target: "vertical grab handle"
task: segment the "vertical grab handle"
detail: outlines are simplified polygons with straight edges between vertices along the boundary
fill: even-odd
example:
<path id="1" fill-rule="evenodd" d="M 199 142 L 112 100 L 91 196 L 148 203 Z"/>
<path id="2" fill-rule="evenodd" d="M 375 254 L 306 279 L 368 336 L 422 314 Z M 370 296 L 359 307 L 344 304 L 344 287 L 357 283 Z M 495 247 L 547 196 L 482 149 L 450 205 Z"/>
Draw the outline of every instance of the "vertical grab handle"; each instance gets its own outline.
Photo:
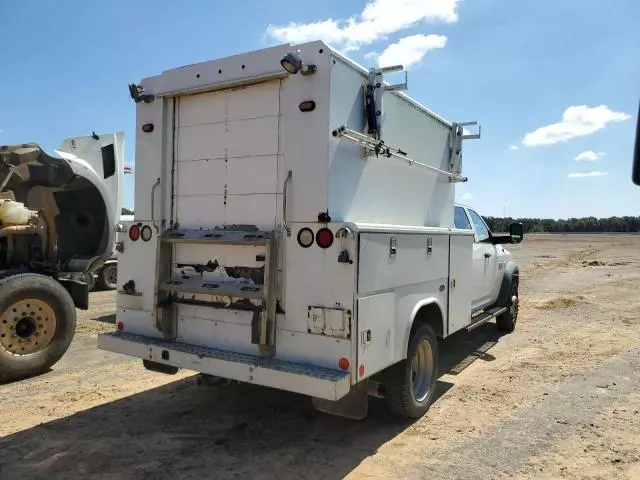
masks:
<path id="1" fill-rule="evenodd" d="M 289 170 L 283 186 L 283 225 L 288 237 L 292 236 L 291 235 L 291 229 L 287 222 L 287 204 L 288 188 L 290 183 L 292 179 L 292 172 L 293 171 Z"/>
<path id="2" fill-rule="evenodd" d="M 160 178 L 158 177 L 151 190 L 151 221 L 155 229 L 157 234 L 161 231 L 155 221 L 155 193 L 156 189 L 160 184 Z"/>

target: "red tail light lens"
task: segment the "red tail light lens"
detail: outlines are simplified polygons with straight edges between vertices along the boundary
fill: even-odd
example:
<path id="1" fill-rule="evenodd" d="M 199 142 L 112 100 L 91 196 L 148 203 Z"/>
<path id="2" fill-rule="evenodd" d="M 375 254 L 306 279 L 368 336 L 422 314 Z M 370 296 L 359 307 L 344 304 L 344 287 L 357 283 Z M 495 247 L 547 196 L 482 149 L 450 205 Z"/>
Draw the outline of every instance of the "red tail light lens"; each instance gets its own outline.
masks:
<path id="1" fill-rule="evenodd" d="M 333 234 L 331 230 L 327 228 L 322 228 L 316 232 L 316 242 L 321 248 L 326 249 L 330 247 L 333 243 L 333 238 L 334 238 Z"/>
<path id="2" fill-rule="evenodd" d="M 140 237 L 140 229 L 138 225 L 131 225 L 128 232 L 129 237 L 131 241 L 137 241 Z"/>

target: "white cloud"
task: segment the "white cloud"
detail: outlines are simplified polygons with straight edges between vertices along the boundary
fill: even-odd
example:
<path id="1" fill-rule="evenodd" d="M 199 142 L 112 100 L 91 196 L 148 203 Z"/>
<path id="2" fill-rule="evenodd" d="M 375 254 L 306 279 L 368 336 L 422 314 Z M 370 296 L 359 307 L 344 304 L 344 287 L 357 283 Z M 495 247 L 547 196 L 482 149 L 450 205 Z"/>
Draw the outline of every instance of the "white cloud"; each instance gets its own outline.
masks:
<path id="1" fill-rule="evenodd" d="M 607 172 L 593 171 L 592 172 L 576 173 L 570 173 L 568 174 L 568 178 L 579 178 L 594 177 L 598 177 L 607 175 Z"/>
<path id="2" fill-rule="evenodd" d="M 601 158 L 606 154 L 603 152 L 584 151 L 579 154 L 575 157 L 573 158 L 577 161 L 595 161 Z"/>
<path id="3" fill-rule="evenodd" d="M 473 199 L 473 195 L 469 193 L 465 193 L 460 197 L 460 201 L 463 202 L 467 202 L 472 200 Z"/>
<path id="4" fill-rule="evenodd" d="M 508 146 L 508 148 L 504 151 L 506 152 L 510 152 L 518 150 L 518 146 L 514 144 L 512 144 Z"/>
<path id="5" fill-rule="evenodd" d="M 447 40 L 447 36 L 437 35 L 427 35 L 417 34 L 399 39 L 398 42 L 390 44 L 387 47 L 378 58 L 378 63 L 380 67 L 389 66 L 400 64 L 406 68 L 413 64 L 418 63 L 425 55 L 428 51 L 445 47 Z"/>
<path id="6" fill-rule="evenodd" d="M 4 131 L 1 127 L 0 129 L 0 134 L 3 134 L 4 132 Z"/>
<path id="7" fill-rule="evenodd" d="M 562 116 L 562 121 L 541 127 L 525 135 L 523 142 L 524 146 L 529 146 L 550 145 L 569 140 L 577 137 L 589 135 L 606 127 L 607 123 L 620 122 L 632 117 L 624 112 L 616 112 L 604 105 L 593 107 L 589 107 L 585 105 L 567 107 Z"/>
<path id="8" fill-rule="evenodd" d="M 266 35 L 281 42 L 301 43 L 316 40 L 321 40 L 337 48 L 347 51 L 357 50 L 363 45 L 368 45 L 380 40 L 384 40 L 386 36 L 403 30 L 425 21 L 439 21 L 449 23 L 454 23 L 458 21 L 457 6 L 459 0 L 369 0 L 360 14 L 346 19 L 328 19 L 307 23 L 291 22 L 284 26 L 269 25 L 266 30 Z"/>

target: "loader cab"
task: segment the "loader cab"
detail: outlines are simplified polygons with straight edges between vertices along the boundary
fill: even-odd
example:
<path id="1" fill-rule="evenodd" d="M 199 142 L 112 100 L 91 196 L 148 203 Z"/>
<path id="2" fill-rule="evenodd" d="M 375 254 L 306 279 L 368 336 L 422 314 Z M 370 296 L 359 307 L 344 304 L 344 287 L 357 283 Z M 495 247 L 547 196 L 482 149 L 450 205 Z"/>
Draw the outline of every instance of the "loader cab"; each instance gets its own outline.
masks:
<path id="1" fill-rule="evenodd" d="M 70 222 L 86 230 L 88 235 L 94 236 L 92 243 L 92 252 L 85 252 L 84 258 L 69 262 L 68 269 L 72 271 L 79 271 L 85 268 L 92 270 L 111 256 L 116 238 L 116 228 L 121 216 L 124 167 L 124 132 L 104 134 L 95 134 L 65 139 L 56 151 L 58 155 L 67 161 L 77 176 L 84 178 L 93 184 L 100 195 L 95 195 L 86 199 L 86 206 L 91 208 L 84 209 L 77 205 L 78 213 Z M 68 251 L 69 256 L 73 257 L 73 250 L 78 242 L 67 242 L 58 246 Z"/>

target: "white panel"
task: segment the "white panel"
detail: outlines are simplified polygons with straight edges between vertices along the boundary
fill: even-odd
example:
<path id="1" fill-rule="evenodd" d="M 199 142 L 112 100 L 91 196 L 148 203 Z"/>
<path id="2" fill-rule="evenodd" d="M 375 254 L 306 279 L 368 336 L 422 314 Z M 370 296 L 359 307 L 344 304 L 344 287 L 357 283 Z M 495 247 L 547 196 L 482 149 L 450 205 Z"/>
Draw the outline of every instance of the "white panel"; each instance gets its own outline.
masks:
<path id="1" fill-rule="evenodd" d="M 225 143 L 226 152 L 229 157 L 243 157 L 261 155 L 274 155 L 278 153 L 278 131 L 279 119 L 276 116 L 272 117 L 266 117 L 249 120 L 240 120 L 228 123 L 228 128 L 227 136 Z"/>
<path id="2" fill-rule="evenodd" d="M 227 181 L 229 194 L 261 194 L 268 193 L 273 194 L 278 193 L 280 186 L 278 182 L 278 161 L 277 156 L 252 156 L 254 157 L 236 158 L 229 160 L 227 167 Z"/>
<path id="3" fill-rule="evenodd" d="M 177 197 L 177 220 L 182 228 L 212 228 L 224 222 L 225 212 L 224 195 L 208 195 L 206 196 L 191 196 Z"/>
<path id="4" fill-rule="evenodd" d="M 281 199 L 281 195 L 269 194 L 252 194 L 250 195 L 228 195 L 226 208 L 225 219 L 225 224 L 246 224 L 255 225 L 263 229 L 268 230 L 274 228 L 276 219 L 277 203 Z"/>
<path id="5" fill-rule="evenodd" d="M 227 150 L 227 130 L 224 124 L 208 124 L 185 127 L 180 127 L 177 134 L 178 156 L 178 172 L 182 165 L 182 162 L 193 160 L 212 159 L 223 159 Z"/>
<path id="6" fill-rule="evenodd" d="M 272 155 L 276 155 L 278 151 L 278 117 L 273 117 L 261 118 L 223 123 L 199 125 L 186 127 L 180 127 L 178 135 L 178 161 L 182 162 L 190 160 L 227 158 Z"/>
<path id="7" fill-rule="evenodd" d="M 135 288 L 137 293 L 141 294 L 142 299 L 125 303 L 131 307 L 140 309 L 150 312 L 155 312 L 155 299 L 156 277 L 157 266 L 156 259 L 158 240 L 155 230 L 153 230 L 153 236 L 151 240 L 146 242 L 139 240 L 134 242 L 129 239 L 127 235 L 123 237 L 123 243 L 124 251 L 118 254 L 118 271 L 117 278 L 119 291 L 125 283 L 131 280 L 135 281 Z M 118 305 L 123 305 L 119 300 Z"/>
<path id="8" fill-rule="evenodd" d="M 360 295 L 391 289 L 396 287 L 420 283 L 448 276 L 448 235 L 416 234 L 360 234 L 360 253 L 358 287 L 358 291 Z M 396 238 L 396 256 L 390 256 L 390 244 L 391 238 Z M 431 254 L 427 254 L 427 242 L 430 237 L 432 244 Z"/>
<path id="9" fill-rule="evenodd" d="M 231 121 L 235 120 L 257 118 L 271 116 L 277 117 L 280 109 L 279 104 L 280 80 L 228 90 L 226 94 L 228 98 L 227 105 L 227 118 Z"/>
<path id="10" fill-rule="evenodd" d="M 453 227 L 454 185 L 444 176 L 423 168 L 411 166 L 399 159 L 372 155 L 365 159 L 360 149 L 347 140 L 331 138 L 330 143 L 330 160 L 328 209 L 335 221 Z M 396 93 L 386 92 L 383 101 L 383 139 L 386 144 L 402 149 L 412 159 L 444 170 L 448 169 L 450 127 Z M 363 109 L 363 85 L 366 81 L 366 74 L 338 59 L 331 71 L 331 98 L 330 129 L 344 125 L 353 130 L 365 133 L 365 119 Z"/>
<path id="11" fill-rule="evenodd" d="M 226 169 L 227 165 L 224 160 L 198 160 L 179 163 L 176 182 L 177 188 L 177 193 L 180 196 L 193 195 L 209 195 L 216 194 L 223 195 L 226 181 Z"/>
<path id="12" fill-rule="evenodd" d="M 221 349 L 227 351 L 258 355 L 259 351 L 258 345 L 251 344 L 251 324 L 252 312 L 227 309 L 208 308 L 179 304 L 178 309 L 178 328 L 177 341 L 195 345 Z"/>
<path id="13" fill-rule="evenodd" d="M 203 124 L 222 123 L 227 119 L 226 106 L 227 102 L 226 91 L 188 96 L 184 96 L 180 98 L 180 109 L 178 121 L 180 127 L 191 126 Z"/>
<path id="14" fill-rule="evenodd" d="M 357 379 L 361 380 L 374 374 L 394 363 L 394 344 L 396 303 L 395 292 L 388 292 L 358 299 L 358 352 Z"/>
<path id="15" fill-rule="evenodd" d="M 474 279 L 472 274 L 473 268 L 472 252 L 474 237 L 471 235 L 451 235 L 450 240 L 450 278 L 452 282 L 455 281 L 455 286 L 450 285 L 449 294 L 449 314 L 448 318 L 449 324 L 448 333 L 451 334 L 461 329 L 470 323 L 471 306 L 471 301 L 473 293 Z"/>
<path id="16" fill-rule="evenodd" d="M 299 332 L 288 331 L 279 329 L 276 336 L 277 340 L 276 357 L 280 360 L 285 360 L 297 363 L 307 364 L 334 369 L 338 369 L 338 361 L 343 357 L 351 359 L 351 340 L 338 339 Z"/>
<path id="17" fill-rule="evenodd" d="M 333 245 L 327 249 L 321 249 L 315 244 L 308 248 L 300 247 L 297 241 L 297 232 L 304 227 L 309 227 L 314 233 L 320 227 L 316 224 L 291 224 L 292 232 L 291 237 L 283 237 L 286 247 L 286 281 L 283 305 L 286 315 L 278 324 L 279 328 L 293 331 L 306 332 L 308 327 L 307 322 L 309 307 L 333 307 L 340 306 L 344 308 L 353 310 L 355 280 L 357 261 L 357 245 L 355 240 L 343 240 L 335 239 Z M 349 250 L 353 263 L 338 263 L 338 257 L 342 249 Z M 329 223 L 329 227 L 334 233 L 340 226 Z M 352 324 L 352 331 L 356 327 Z"/>

